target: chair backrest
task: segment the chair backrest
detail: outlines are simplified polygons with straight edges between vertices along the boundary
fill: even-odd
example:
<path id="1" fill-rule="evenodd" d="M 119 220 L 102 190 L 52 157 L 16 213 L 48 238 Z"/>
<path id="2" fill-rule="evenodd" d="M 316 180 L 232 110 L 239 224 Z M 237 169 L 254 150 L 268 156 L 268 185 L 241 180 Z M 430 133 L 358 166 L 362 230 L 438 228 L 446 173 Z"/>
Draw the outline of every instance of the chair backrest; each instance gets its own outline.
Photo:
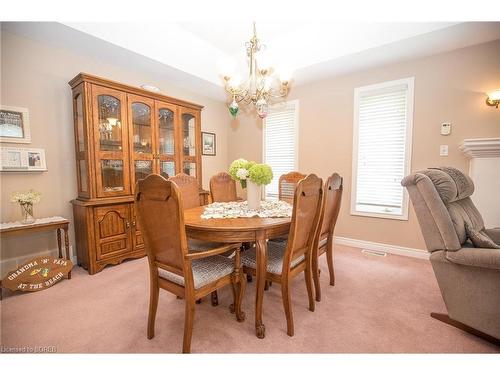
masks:
<path id="1" fill-rule="evenodd" d="M 329 236 L 333 236 L 334 229 L 338 218 L 343 190 L 343 178 L 335 172 L 326 180 L 323 191 L 323 198 L 321 214 L 318 235 L 319 233 L 319 241 Z"/>
<path id="2" fill-rule="evenodd" d="M 187 209 L 200 206 L 200 195 L 199 191 L 198 182 L 196 178 L 192 176 L 182 173 L 181 173 L 167 179 L 170 181 L 172 181 L 176 184 L 180 191 L 182 199 L 184 209 Z"/>
<path id="3" fill-rule="evenodd" d="M 307 176 L 301 173 L 293 171 L 286 174 L 280 176 L 278 189 L 279 191 L 279 200 L 285 201 L 289 203 L 293 203 L 295 192 L 298 182 Z"/>
<path id="4" fill-rule="evenodd" d="M 236 186 L 235 182 L 227 172 L 221 172 L 211 177 L 210 182 L 210 191 L 213 202 L 229 202 L 237 200 Z"/>
<path id="5" fill-rule="evenodd" d="M 141 233 L 145 242 L 145 246 L 151 268 L 155 269 L 159 266 L 183 276 L 186 269 L 186 263 L 183 256 L 187 253 L 187 243 L 185 231 L 182 201 L 179 189 L 175 183 L 155 174 L 151 174 L 144 179 L 137 181 L 135 189 L 135 211 L 141 227 Z"/>
<path id="6" fill-rule="evenodd" d="M 470 178 L 457 169 L 449 167 L 439 167 L 417 172 L 404 178 L 401 183 L 407 189 L 417 216 L 428 251 L 444 250 L 455 251 L 460 249 L 467 239 L 465 224 L 479 230 L 484 229 L 484 223 L 480 214 L 469 197 L 474 191 L 474 184 Z"/>
<path id="7" fill-rule="evenodd" d="M 302 255 L 311 251 L 319 223 L 323 193 L 322 179 L 318 177 L 314 174 L 310 174 L 299 182 L 295 190 L 291 223 L 283 265 L 283 272 L 290 269 L 291 261 Z"/>

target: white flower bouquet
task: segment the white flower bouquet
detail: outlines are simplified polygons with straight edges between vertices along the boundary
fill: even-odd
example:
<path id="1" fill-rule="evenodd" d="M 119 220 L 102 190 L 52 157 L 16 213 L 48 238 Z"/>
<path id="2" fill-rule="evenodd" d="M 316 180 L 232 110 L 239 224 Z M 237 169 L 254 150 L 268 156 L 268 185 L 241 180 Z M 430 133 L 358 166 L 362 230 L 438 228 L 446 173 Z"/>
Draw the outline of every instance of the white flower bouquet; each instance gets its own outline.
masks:
<path id="1" fill-rule="evenodd" d="M 31 189 L 29 191 L 23 192 L 13 192 L 11 195 L 11 202 L 20 204 L 22 213 L 22 223 L 27 224 L 33 223 L 35 220 L 33 216 L 33 204 L 40 202 L 41 197 L 41 193 L 35 191 Z"/>

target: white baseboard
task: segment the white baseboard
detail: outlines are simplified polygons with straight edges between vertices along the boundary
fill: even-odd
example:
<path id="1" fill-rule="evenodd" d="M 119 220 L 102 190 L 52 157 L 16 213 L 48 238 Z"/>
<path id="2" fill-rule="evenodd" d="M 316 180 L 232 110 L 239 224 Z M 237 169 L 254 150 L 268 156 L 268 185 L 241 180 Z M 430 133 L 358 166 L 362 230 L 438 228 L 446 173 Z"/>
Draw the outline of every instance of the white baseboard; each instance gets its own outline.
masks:
<path id="1" fill-rule="evenodd" d="M 429 260 L 429 253 L 425 250 L 418 249 L 386 244 L 355 239 L 343 237 L 334 236 L 334 243 L 336 244 L 377 251 L 380 251 L 393 254 L 411 257 Z"/>

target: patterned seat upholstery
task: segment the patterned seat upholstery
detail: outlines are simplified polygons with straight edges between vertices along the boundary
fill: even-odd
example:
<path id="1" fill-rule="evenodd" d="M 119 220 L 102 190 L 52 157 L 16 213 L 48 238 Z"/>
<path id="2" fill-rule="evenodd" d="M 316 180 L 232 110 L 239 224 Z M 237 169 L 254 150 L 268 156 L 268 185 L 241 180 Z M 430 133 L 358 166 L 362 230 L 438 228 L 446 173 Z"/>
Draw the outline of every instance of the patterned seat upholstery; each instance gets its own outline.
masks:
<path id="1" fill-rule="evenodd" d="M 267 252 L 268 256 L 267 263 L 267 271 L 274 274 L 278 275 L 282 273 L 283 259 L 285 253 L 286 245 L 287 245 L 286 241 L 278 242 L 268 241 L 267 245 L 268 247 Z M 256 267 L 256 250 L 254 246 L 250 249 L 242 252 L 241 256 L 242 264 L 247 267 L 255 269 Z M 299 263 L 306 258 L 302 255 L 295 259 L 290 263 L 292 268 L 299 264 Z"/>
<path id="2" fill-rule="evenodd" d="M 192 261 L 192 268 L 194 284 L 195 289 L 198 289 L 214 281 L 232 273 L 234 269 L 234 261 L 223 256 L 217 255 L 205 258 L 197 259 Z M 180 285 L 184 286 L 184 277 L 165 270 L 159 267 L 158 271 L 160 277 Z"/>

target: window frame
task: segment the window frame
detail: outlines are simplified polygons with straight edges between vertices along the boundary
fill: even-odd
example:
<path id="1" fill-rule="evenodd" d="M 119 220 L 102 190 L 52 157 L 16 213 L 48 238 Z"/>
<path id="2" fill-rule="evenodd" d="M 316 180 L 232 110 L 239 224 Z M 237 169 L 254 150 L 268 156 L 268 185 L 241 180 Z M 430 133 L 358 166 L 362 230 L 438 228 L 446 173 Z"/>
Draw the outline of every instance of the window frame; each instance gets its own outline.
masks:
<path id="1" fill-rule="evenodd" d="M 299 109 L 300 111 L 299 103 L 299 99 L 294 99 L 279 103 L 270 106 L 269 113 L 273 110 L 282 106 L 286 107 L 292 104 L 294 105 L 294 126 L 295 136 L 294 145 L 295 149 L 294 160 L 294 167 L 293 171 L 297 171 L 299 162 Z M 266 135 L 267 117 L 262 120 L 262 159 L 262 163 L 266 163 Z M 264 186 L 264 199 L 275 199 L 272 197 L 267 196 L 266 186 Z M 275 176 L 273 170 L 273 179 L 278 178 L 279 180 L 279 176 Z M 280 198 L 276 197 L 276 201 Z"/>
<path id="2" fill-rule="evenodd" d="M 408 77 L 403 79 L 381 82 L 376 84 L 358 87 L 354 89 L 353 141 L 351 195 L 351 200 L 350 215 L 359 216 L 398 220 L 408 221 L 409 213 L 409 198 L 407 190 L 403 186 L 402 214 L 395 214 L 361 211 L 356 210 L 357 184 L 358 151 L 359 135 L 359 104 L 361 95 L 367 92 L 386 89 L 398 85 L 406 84 L 408 88 L 407 94 L 406 109 L 407 125 L 406 123 L 404 166 L 404 175 L 408 175 L 411 170 L 412 142 L 413 130 L 414 104 L 414 85 L 415 77 Z"/>

